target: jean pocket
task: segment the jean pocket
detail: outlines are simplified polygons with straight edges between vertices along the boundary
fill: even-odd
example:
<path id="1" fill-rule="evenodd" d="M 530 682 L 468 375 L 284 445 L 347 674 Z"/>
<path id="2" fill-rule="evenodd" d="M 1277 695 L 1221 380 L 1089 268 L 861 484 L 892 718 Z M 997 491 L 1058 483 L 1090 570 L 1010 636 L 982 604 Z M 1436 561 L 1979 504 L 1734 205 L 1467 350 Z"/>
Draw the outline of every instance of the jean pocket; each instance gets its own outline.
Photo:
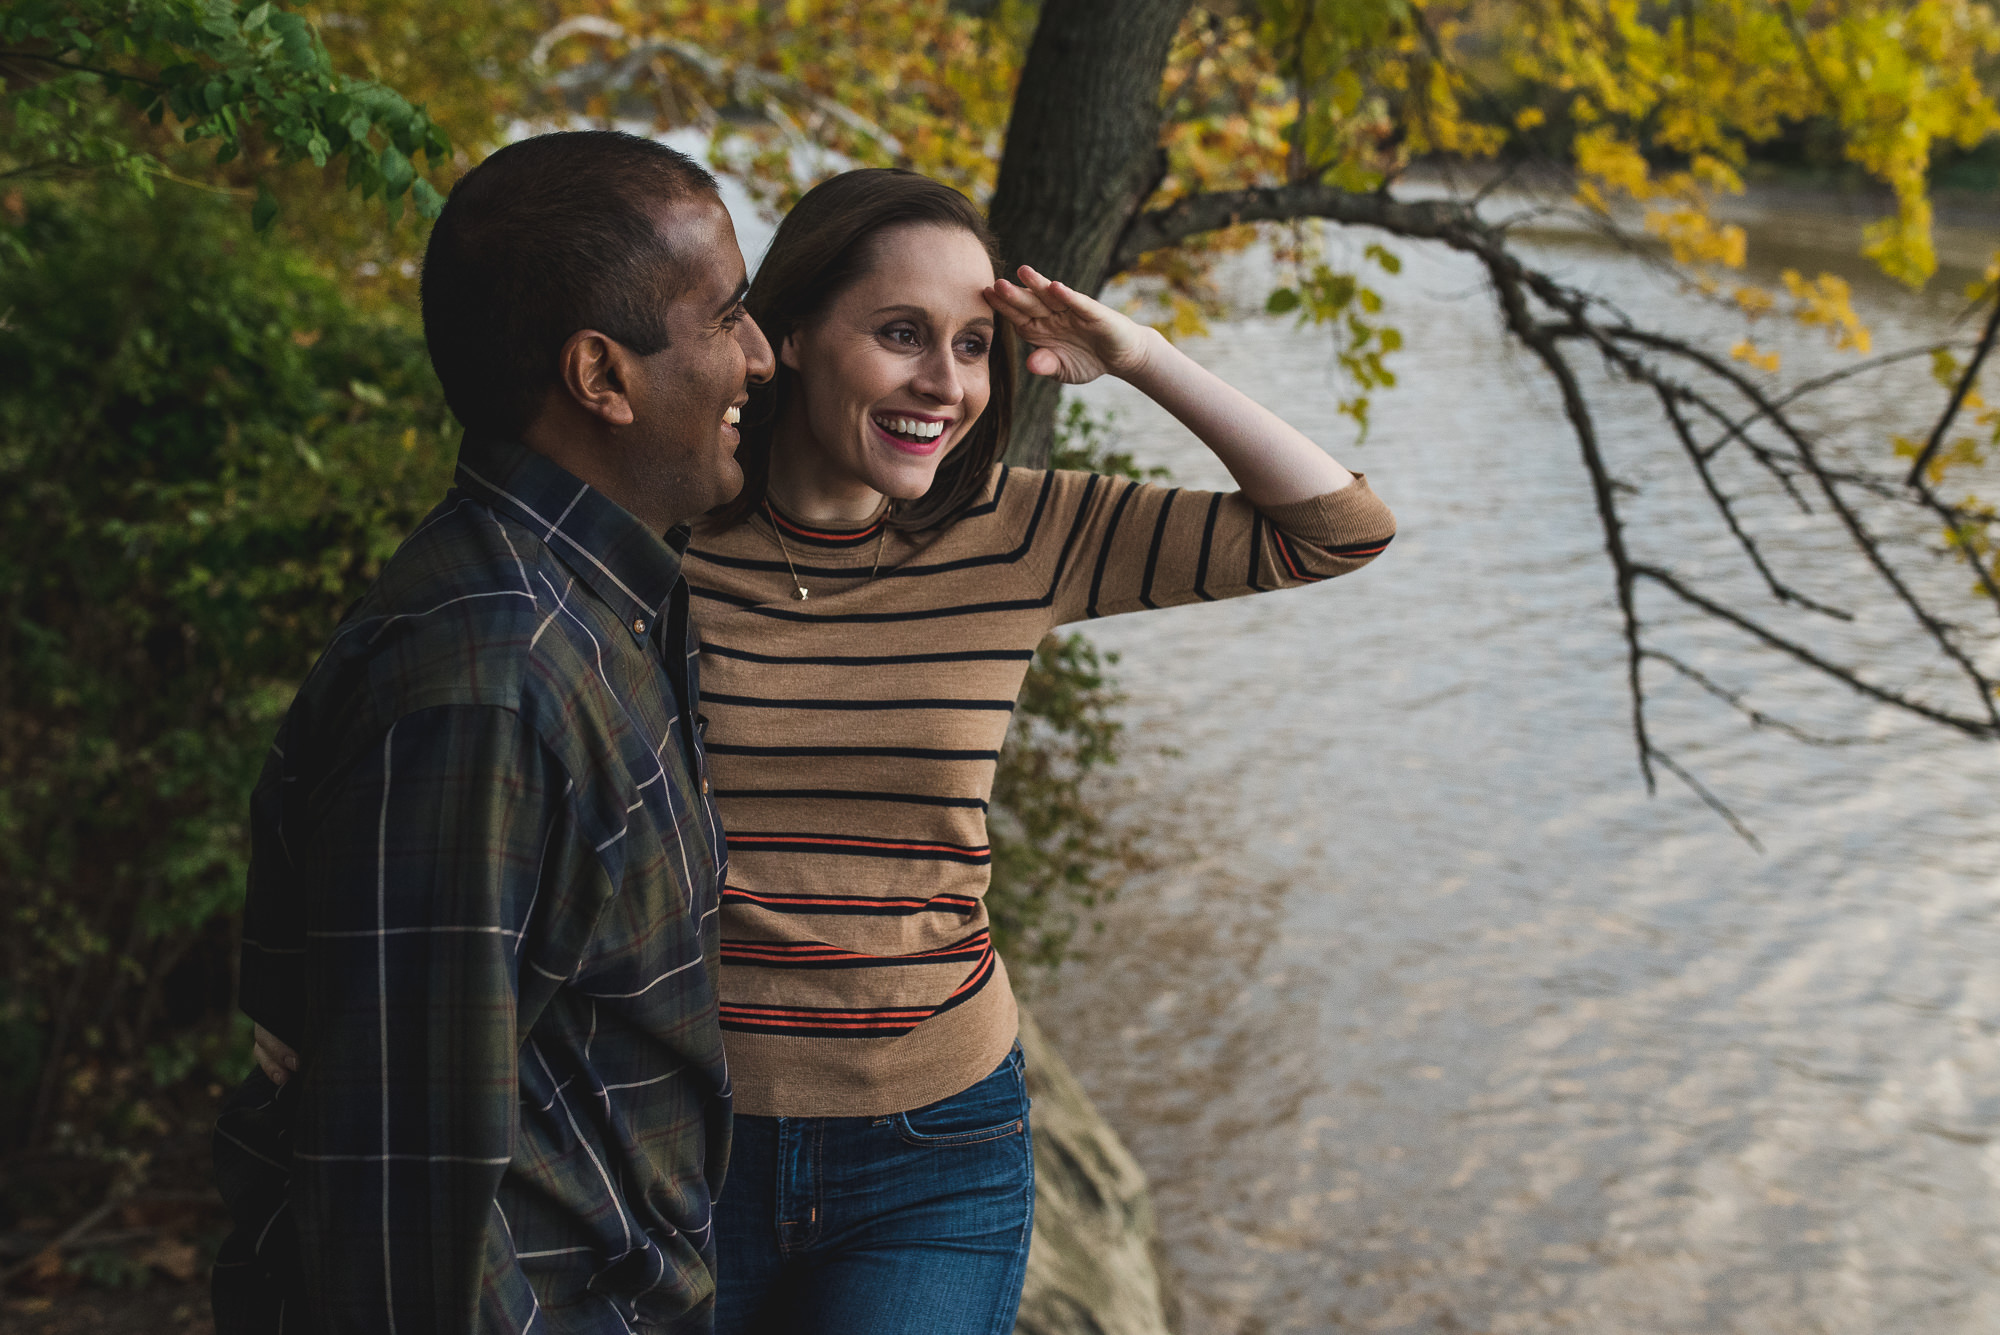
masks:
<path id="1" fill-rule="evenodd" d="M 1019 1134 L 1025 1130 L 1028 1106 L 1021 1056 L 1017 1046 L 994 1072 L 966 1090 L 920 1108 L 895 1115 L 893 1122 L 898 1136 L 908 1144 L 939 1148 L 983 1143 Z"/>

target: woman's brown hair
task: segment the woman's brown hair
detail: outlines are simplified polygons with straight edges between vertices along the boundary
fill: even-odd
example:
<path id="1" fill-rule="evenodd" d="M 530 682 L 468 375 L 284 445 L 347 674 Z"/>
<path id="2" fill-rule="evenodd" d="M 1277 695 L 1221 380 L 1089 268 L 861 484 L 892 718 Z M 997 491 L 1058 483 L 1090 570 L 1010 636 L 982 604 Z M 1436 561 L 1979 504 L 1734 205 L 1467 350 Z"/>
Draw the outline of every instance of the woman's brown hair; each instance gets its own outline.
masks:
<path id="1" fill-rule="evenodd" d="M 811 189 L 781 222 L 744 300 L 774 350 L 799 329 L 814 322 L 838 296 L 866 275 L 875 260 L 874 241 L 893 228 L 915 225 L 945 226 L 965 230 L 981 242 L 998 271 L 1001 261 L 998 244 L 975 206 L 960 192 L 922 175 L 901 169 L 859 169 L 836 176 Z M 886 523 L 901 530 L 921 530 L 945 523 L 979 495 L 989 471 L 1006 448 L 1015 382 L 1014 339 L 1004 320 L 999 322 L 988 356 L 991 392 L 986 410 L 940 465 L 930 489 L 921 499 L 893 504 Z M 770 382 L 750 386 L 736 456 L 746 479 L 738 498 L 710 513 L 713 521 L 726 526 L 743 521 L 766 504 L 772 436 L 795 389 L 798 375 L 780 361 Z"/>

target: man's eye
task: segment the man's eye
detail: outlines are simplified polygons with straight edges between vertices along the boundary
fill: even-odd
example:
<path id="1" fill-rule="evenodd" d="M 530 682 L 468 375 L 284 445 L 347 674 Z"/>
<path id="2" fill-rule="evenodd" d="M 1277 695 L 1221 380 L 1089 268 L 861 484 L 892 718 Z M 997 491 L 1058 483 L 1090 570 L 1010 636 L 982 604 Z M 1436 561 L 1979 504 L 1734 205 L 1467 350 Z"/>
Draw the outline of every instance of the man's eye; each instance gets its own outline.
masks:
<path id="1" fill-rule="evenodd" d="M 733 328 L 740 324 L 747 316 L 747 308 L 739 302 L 724 318 L 723 323 L 724 328 Z"/>

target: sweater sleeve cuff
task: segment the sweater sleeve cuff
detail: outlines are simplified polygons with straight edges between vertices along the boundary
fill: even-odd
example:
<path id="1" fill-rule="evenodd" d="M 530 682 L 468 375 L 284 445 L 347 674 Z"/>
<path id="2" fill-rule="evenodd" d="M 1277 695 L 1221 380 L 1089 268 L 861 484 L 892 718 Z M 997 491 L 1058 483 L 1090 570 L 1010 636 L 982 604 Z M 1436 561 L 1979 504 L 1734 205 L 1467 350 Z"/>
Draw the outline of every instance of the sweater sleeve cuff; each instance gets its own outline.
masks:
<path id="1" fill-rule="evenodd" d="M 1334 492 L 1283 505 L 1259 507 L 1261 513 L 1284 533 L 1321 547 L 1336 548 L 1371 542 L 1384 542 L 1396 533 L 1396 521 L 1388 506 L 1373 492 L 1364 474 L 1356 473 L 1352 482 Z"/>

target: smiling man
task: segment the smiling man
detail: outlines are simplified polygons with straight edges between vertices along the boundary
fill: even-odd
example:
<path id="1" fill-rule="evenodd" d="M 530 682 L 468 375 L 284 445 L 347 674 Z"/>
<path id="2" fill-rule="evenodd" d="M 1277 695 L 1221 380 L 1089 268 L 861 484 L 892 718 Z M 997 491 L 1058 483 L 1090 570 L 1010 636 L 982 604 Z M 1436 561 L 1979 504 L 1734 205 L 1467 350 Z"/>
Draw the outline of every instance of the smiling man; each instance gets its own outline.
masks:
<path id="1" fill-rule="evenodd" d="M 214 1271 L 218 1331 L 524 1332 L 706 1331 L 715 1261 L 710 1207 L 728 1154 L 730 1094 L 715 1001 L 718 902 L 726 853 L 708 793 L 682 560 L 688 520 L 737 494 L 736 417 L 749 385 L 772 374 L 772 352 L 742 307 L 745 267 L 712 177 L 682 155 L 631 135 L 585 132 L 537 137 L 502 149 L 458 183 L 430 241 L 423 277 L 425 335 L 449 403 L 466 429 L 454 489 L 402 546 L 329 642 L 286 716 L 255 794 L 241 989 L 245 1011 L 297 1059 L 252 1075 L 217 1122 L 217 1175 L 235 1224 Z"/>

